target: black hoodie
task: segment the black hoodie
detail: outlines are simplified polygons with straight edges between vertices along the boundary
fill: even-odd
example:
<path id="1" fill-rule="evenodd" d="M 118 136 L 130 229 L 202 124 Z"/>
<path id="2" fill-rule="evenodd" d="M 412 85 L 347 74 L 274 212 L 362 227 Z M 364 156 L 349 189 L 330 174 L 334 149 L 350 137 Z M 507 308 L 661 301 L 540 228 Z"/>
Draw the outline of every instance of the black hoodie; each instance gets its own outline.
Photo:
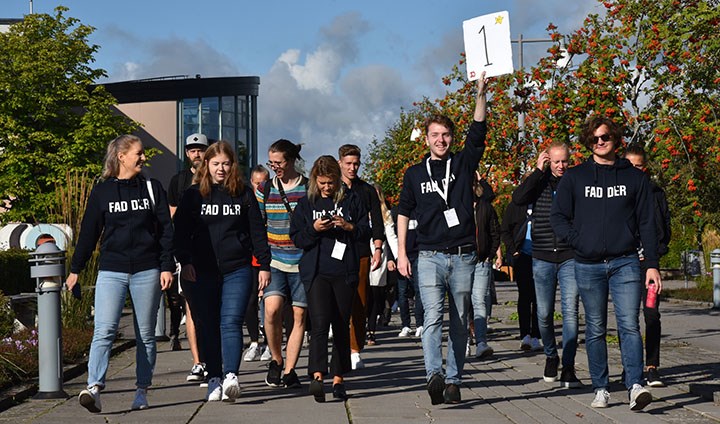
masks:
<path id="1" fill-rule="evenodd" d="M 128 180 L 111 178 L 96 185 L 91 192 L 81 226 L 80 233 L 71 264 L 71 272 L 79 273 L 85 266 L 101 236 L 99 270 L 121 272 L 131 274 L 159 267 L 161 271 L 175 271 L 172 249 L 173 230 L 166 198 L 166 194 L 159 181 L 151 180 L 155 204 L 154 208 L 145 178 L 140 175 Z"/>
<path id="2" fill-rule="evenodd" d="M 654 213 L 654 202 L 649 180 L 646 174 L 634 167 L 628 160 L 619 158 L 611 165 L 599 165 L 591 157 L 581 165 L 568 169 L 558 185 L 556 197 L 551 210 L 550 222 L 558 238 L 569 243 L 575 250 L 576 261 L 587 263 L 593 263 L 628 255 L 636 254 L 641 242 L 645 249 L 646 255 L 645 261 L 648 268 L 658 268 L 657 242 Z"/>
<path id="3" fill-rule="evenodd" d="M 176 256 L 179 262 L 183 265 L 190 263 L 200 272 L 211 275 L 220 276 L 251 264 L 253 254 L 257 259 L 261 270 L 269 271 L 271 259 L 264 219 L 261 214 L 255 195 L 246 185 L 239 196 L 232 196 L 223 188 L 214 184 L 208 197 L 203 197 L 199 190 L 199 186 L 196 184 L 189 187 L 184 193 L 180 204 L 174 217 Z"/>

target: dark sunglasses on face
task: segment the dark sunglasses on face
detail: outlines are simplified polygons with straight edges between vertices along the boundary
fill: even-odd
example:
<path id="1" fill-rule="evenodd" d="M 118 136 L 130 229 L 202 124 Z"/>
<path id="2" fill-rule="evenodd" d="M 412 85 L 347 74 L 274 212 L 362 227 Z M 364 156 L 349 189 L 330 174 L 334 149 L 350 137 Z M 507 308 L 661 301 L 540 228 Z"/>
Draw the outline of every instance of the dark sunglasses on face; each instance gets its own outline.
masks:
<path id="1" fill-rule="evenodd" d="M 603 142 L 607 142 L 611 140 L 611 135 L 608 133 L 606 133 L 599 136 L 592 136 L 593 144 L 597 144 L 601 139 Z"/>

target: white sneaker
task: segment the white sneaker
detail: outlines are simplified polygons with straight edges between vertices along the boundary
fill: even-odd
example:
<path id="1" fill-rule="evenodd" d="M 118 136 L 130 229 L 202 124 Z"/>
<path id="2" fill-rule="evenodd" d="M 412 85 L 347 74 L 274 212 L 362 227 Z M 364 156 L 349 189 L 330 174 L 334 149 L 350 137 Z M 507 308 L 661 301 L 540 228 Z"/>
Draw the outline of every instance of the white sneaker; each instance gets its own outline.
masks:
<path id="1" fill-rule="evenodd" d="M 606 389 L 602 388 L 595 391 L 595 397 L 591 404 L 591 407 L 596 408 L 607 408 L 610 397 L 609 393 Z"/>
<path id="2" fill-rule="evenodd" d="M 199 364 L 194 364 L 186 378 L 186 381 L 204 381 L 206 373 L 204 364 L 198 363 Z"/>
<path id="3" fill-rule="evenodd" d="M 539 351 L 543 349 L 543 347 L 538 338 L 531 338 L 530 341 L 530 350 L 533 351 Z"/>
<path id="4" fill-rule="evenodd" d="M 269 346 L 265 345 L 264 349 L 260 357 L 260 360 L 263 361 L 269 361 L 272 357 L 271 350 L 270 352 Z"/>
<path id="5" fill-rule="evenodd" d="M 398 335 L 400 337 L 407 337 L 411 336 L 412 330 L 408 327 L 403 327 L 401 331 Z"/>
<path id="6" fill-rule="evenodd" d="M 418 326 L 415 332 L 415 337 L 421 338 L 423 331 L 423 326 Z"/>
<path id="7" fill-rule="evenodd" d="M 101 412 L 102 408 L 100 398 L 100 390 L 98 386 L 93 386 L 81 391 L 78 398 L 80 404 L 84 407 L 89 411 L 95 413 Z"/>
<path id="8" fill-rule="evenodd" d="M 484 342 L 483 343 L 482 341 L 477 343 L 476 348 L 475 358 L 480 359 L 484 359 L 490 357 L 494 352 L 494 350 Z"/>
<path id="9" fill-rule="evenodd" d="M 530 351 L 532 347 L 531 346 L 531 339 L 530 335 L 525 335 L 522 340 L 521 343 L 520 349 L 524 351 Z"/>
<path id="10" fill-rule="evenodd" d="M 131 406 L 131 410 L 143 410 L 149 407 L 147 399 L 147 389 L 139 388 L 136 391 L 134 400 Z"/>
<path id="11" fill-rule="evenodd" d="M 223 391 L 222 385 L 219 377 L 214 377 L 209 379 L 208 384 L 207 391 L 206 400 L 210 402 L 213 401 L 221 401 L 222 397 Z"/>
<path id="12" fill-rule="evenodd" d="M 222 396 L 221 400 L 225 402 L 234 402 L 240 394 L 241 389 L 239 384 L 237 378 L 236 374 L 232 373 L 227 373 L 224 380 L 222 384 Z"/>
<path id="13" fill-rule="evenodd" d="M 652 402 L 652 397 L 651 393 L 639 384 L 633 384 L 633 385 L 630 391 L 630 409 L 634 411 L 639 411 Z"/>
<path id="14" fill-rule="evenodd" d="M 257 342 L 252 342 L 246 351 L 244 357 L 243 355 L 243 360 L 249 362 L 254 361 L 258 361 L 262 354 L 261 348 Z"/>
<path id="15" fill-rule="evenodd" d="M 351 367 L 353 370 L 362 369 L 366 366 L 365 365 L 363 361 L 358 352 L 352 352 L 351 355 Z"/>

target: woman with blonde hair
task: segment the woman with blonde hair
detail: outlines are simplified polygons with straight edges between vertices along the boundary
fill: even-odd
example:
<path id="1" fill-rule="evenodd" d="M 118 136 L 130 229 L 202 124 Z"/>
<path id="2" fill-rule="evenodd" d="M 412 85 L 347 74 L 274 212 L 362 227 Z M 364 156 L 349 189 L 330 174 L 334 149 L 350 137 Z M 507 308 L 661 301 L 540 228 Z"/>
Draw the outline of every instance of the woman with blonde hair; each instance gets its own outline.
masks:
<path id="1" fill-rule="evenodd" d="M 71 271 L 66 282 L 69 291 L 77 284 L 78 277 L 100 241 L 99 271 L 95 286 L 95 324 L 88 362 L 88 387 L 79 394 L 79 403 L 91 412 L 101 413 L 100 391 L 104 389 L 111 348 L 115 337 L 127 293 L 131 295 L 136 339 L 136 392 L 131 410 L 148 409 L 147 390 L 151 384 L 156 357 L 155 329 L 161 290 L 167 289 L 172 282 L 172 272 L 175 268 L 172 251 L 173 230 L 165 191 L 158 181 L 146 179 L 141 172 L 146 159 L 141 139 L 132 135 L 122 135 L 111 141 L 108 145 L 101 182 L 94 187 L 89 198 L 71 264 Z"/>
<path id="2" fill-rule="evenodd" d="M 342 400 L 347 398 L 344 382 L 344 375 L 351 370 L 349 324 L 353 298 L 358 282 L 359 256 L 355 246 L 356 240 L 369 238 L 368 212 L 357 195 L 343 190 L 340 167 L 333 156 L 322 156 L 315 161 L 311 172 L 307 196 L 299 200 L 291 219 L 290 236 L 296 246 L 304 250 L 299 265 L 300 277 L 307 293 L 308 309 L 311 327 L 308 367 L 308 373 L 312 379 L 309 390 L 316 402 L 325 402 L 325 395 L 322 379 L 328 372 L 328 335 L 331 324 L 333 329 L 333 346 L 330 373 L 333 377 L 332 397 Z"/>
<path id="3" fill-rule="evenodd" d="M 237 376 L 240 365 L 243 343 L 242 326 L 253 284 L 251 266 L 253 254 L 259 263 L 258 288 L 263 290 L 270 281 L 270 254 L 263 218 L 253 191 L 241 178 L 236 154 L 227 142 L 219 141 L 208 147 L 196 176 L 196 182 L 185 193 L 175 215 L 175 232 L 176 257 L 182 265 L 182 278 L 188 282 L 183 288 L 192 311 L 200 344 L 203 348 L 208 380 L 207 401 L 221 401 L 234 402 L 241 392 Z"/>

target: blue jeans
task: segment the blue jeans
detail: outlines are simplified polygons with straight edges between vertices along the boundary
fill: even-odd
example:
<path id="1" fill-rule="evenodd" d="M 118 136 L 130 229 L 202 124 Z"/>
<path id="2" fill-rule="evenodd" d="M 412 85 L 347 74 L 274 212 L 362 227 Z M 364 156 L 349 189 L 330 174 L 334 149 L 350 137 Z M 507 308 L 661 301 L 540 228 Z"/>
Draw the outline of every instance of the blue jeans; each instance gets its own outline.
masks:
<path id="1" fill-rule="evenodd" d="M 573 258 L 560 263 L 555 263 L 533 258 L 533 275 L 536 295 L 538 323 L 546 357 L 558 357 L 554 327 L 555 295 L 558 282 L 560 286 L 561 297 L 563 350 L 562 363 L 563 367 L 574 367 L 578 341 L 578 313 L 579 295 L 575 275 L 575 262 Z"/>
<path id="2" fill-rule="evenodd" d="M 231 372 L 236 374 L 239 370 L 243 345 L 243 338 L 242 327 L 248 302 L 252 289 L 252 275 L 250 266 L 244 266 L 220 277 L 198 273 L 196 282 L 183 289 L 188 292 L 188 300 L 195 324 L 198 343 L 202 348 L 208 374 L 208 378 L 219 377 Z"/>
<path id="3" fill-rule="evenodd" d="M 263 291 L 263 299 L 272 296 L 283 296 L 287 302 L 288 298 L 292 302 L 292 306 L 307 308 L 308 303 L 305 289 L 300 279 L 300 274 L 293 272 L 287 272 L 271 267 L 271 282 Z"/>
<path id="4" fill-rule="evenodd" d="M 619 336 L 622 341 L 621 357 L 624 370 L 626 387 L 630 389 L 633 385 L 641 383 L 643 371 L 643 347 L 639 327 L 639 312 L 642 288 L 640 265 L 637 255 L 628 255 L 598 263 L 575 263 L 575 273 L 579 291 L 584 307 L 586 319 L 586 347 L 593 388 L 607 388 L 609 379 L 606 338 L 607 328 L 608 292 L 612 295 Z"/>
<path id="5" fill-rule="evenodd" d="M 474 271 L 474 280 L 472 284 L 472 292 L 471 296 L 472 302 L 475 339 L 476 343 L 483 342 L 487 342 L 487 321 L 492 302 L 490 293 L 490 289 L 492 268 L 491 264 L 486 261 L 476 263 Z"/>
<path id="6" fill-rule="evenodd" d="M 122 311 L 125 305 L 126 294 L 129 290 L 132 301 L 133 311 L 133 320 L 136 338 L 136 387 L 146 388 L 151 385 L 153 372 L 156 360 L 156 351 L 155 329 L 160 298 L 160 269 L 151 269 L 132 274 L 99 270 L 95 290 L 95 324 L 93 338 L 90 349 L 88 365 L 88 387 L 96 385 L 104 389 L 111 348 L 115 339 Z"/>
<path id="7" fill-rule="evenodd" d="M 476 253 L 457 255 L 446 254 L 434 251 L 420 251 L 418 261 L 418 270 L 419 288 L 424 308 L 424 327 L 422 338 L 426 376 L 428 380 L 435 374 L 443 375 L 442 359 L 442 332 L 444 305 L 446 294 L 449 300 L 449 336 L 445 380 L 446 384 L 460 384 L 465 358 L 465 349 L 468 337 L 467 324 L 467 316 L 471 301 L 473 275 L 477 259 Z"/>
<path id="8" fill-rule="evenodd" d="M 397 293 L 402 327 L 410 327 L 411 325 L 409 305 L 408 296 L 409 286 L 412 285 L 415 295 L 415 303 L 414 311 L 416 327 L 422 327 L 424 311 L 418 286 L 417 267 L 417 259 L 411 260 L 412 274 L 411 279 L 406 279 L 405 277 L 399 276 L 398 281 L 398 291 Z"/>

